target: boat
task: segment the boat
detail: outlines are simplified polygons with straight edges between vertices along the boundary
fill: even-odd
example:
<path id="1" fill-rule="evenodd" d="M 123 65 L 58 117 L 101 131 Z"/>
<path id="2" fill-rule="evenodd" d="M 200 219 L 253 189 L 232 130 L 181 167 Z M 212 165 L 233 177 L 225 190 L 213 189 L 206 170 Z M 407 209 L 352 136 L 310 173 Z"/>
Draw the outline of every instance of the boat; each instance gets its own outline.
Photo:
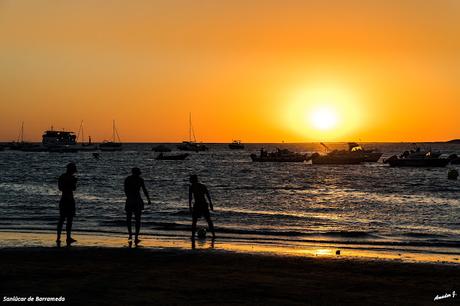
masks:
<path id="1" fill-rule="evenodd" d="M 84 132 L 83 121 L 81 121 L 80 127 L 78 132 L 77 135 L 77 140 L 80 139 L 81 139 L 81 143 L 76 145 L 78 146 L 78 151 L 94 151 L 98 150 L 98 146 L 92 143 L 92 141 L 91 136 L 88 136 L 88 141 L 86 144 L 84 141 Z"/>
<path id="2" fill-rule="evenodd" d="M 46 149 L 46 150 L 50 152 L 69 153 L 73 153 L 78 151 L 76 144 L 76 136 L 74 132 L 62 130 L 63 131 L 55 131 L 51 126 L 51 129 L 44 132 L 42 136 L 42 144 Z"/>
<path id="3" fill-rule="evenodd" d="M 165 155 L 162 153 L 161 153 L 154 159 L 159 160 L 184 160 L 190 155 L 187 153 L 172 155 Z"/>
<path id="4" fill-rule="evenodd" d="M 440 158 L 438 153 L 433 154 L 429 152 L 423 154 L 421 150 L 417 150 L 413 153 L 406 151 L 402 154 L 400 156 L 394 155 L 389 158 L 383 161 L 388 164 L 392 167 L 444 167 L 448 165 L 451 160 L 448 158 Z"/>
<path id="5" fill-rule="evenodd" d="M 311 160 L 312 164 L 325 165 L 342 165 L 359 164 L 366 161 L 366 155 L 361 152 L 360 153 L 357 149 L 355 153 L 350 148 L 349 151 L 343 150 L 331 150 L 323 143 L 319 143 L 326 149 L 327 153 L 324 155 L 317 153 L 312 154 L 307 160 Z"/>
<path id="6" fill-rule="evenodd" d="M 273 152 L 268 152 L 263 149 L 260 150 L 260 155 L 252 154 L 250 156 L 253 162 L 303 162 L 307 159 L 307 154 L 303 154 L 290 151 L 286 149 L 281 149 L 277 148 L 277 150 Z"/>
<path id="7" fill-rule="evenodd" d="M 228 144 L 229 148 L 233 150 L 243 150 L 245 148 L 244 144 L 242 144 L 240 140 L 235 140 L 233 141 L 231 142 L 233 143 Z"/>
<path id="8" fill-rule="evenodd" d="M 119 135 L 115 125 L 115 121 L 113 121 L 113 130 L 112 141 L 105 141 L 99 145 L 99 149 L 102 151 L 121 151 L 122 149 L 122 143 L 121 143 Z M 116 141 L 118 138 L 118 142 Z"/>
<path id="9" fill-rule="evenodd" d="M 194 131 L 192 124 L 191 113 L 189 115 L 189 140 L 187 141 L 183 141 L 181 144 L 177 145 L 177 148 L 182 151 L 191 151 L 195 152 L 206 151 L 208 150 L 208 147 L 203 144 L 199 143 L 196 142 L 196 139 Z M 193 142 L 192 139 L 192 135 L 193 137 Z"/>
<path id="10" fill-rule="evenodd" d="M 312 164 L 323 165 L 346 165 L 359 164 L 365 161 L 365 157 L 361 155 L 355 155 L 347 153 L 343 153 L 342 151 L 335 150 L 325 155 L 317 153 L 312 154 L 307 160 L 311 160 Z"/>
<path id="11" fill-rule="evenodd" d="M 160 152 L 164 153 L 167 152 L 171 152 L 172 150 L 168 146 L 164 145 L 157 145 L 152 148 L 152 151 L 156 152 Z"/>
<path id="12" fill-rule="evenodd" d="M 38 143 L 25 142 L 24 139 L 24 122 L 22 122 L 21 129 L 18 137 L 16 141 L 11 142 L 7 144 L 7 147 L 11 150 L 21 151 L 28 152 L 41 152 L 46 151 L 46 148 L 41 145 Z"/>
<path id="13" fill-rule="evenodd" d="M 380 158 L 384 154 L 373 149 L 369 149 L 367 150 L 362 147 L 362 146 L 355 142 L 351 142 L 349 143 L 348 144 L 349 148 L 349 152 L 354 155 L 360 155 L 364 158 L 364 162 L 377 162 Z"/>

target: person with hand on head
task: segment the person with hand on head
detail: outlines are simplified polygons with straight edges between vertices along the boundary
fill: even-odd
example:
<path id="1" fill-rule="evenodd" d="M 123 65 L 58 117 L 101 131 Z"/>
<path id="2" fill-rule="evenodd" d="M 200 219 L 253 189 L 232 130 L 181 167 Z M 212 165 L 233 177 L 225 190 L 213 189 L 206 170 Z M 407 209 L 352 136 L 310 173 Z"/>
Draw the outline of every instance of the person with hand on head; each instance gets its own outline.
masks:
<path id="1" fill-rule="evenodd" d="M 124 191 L 127 198 L 126 200 L 125 209 L 127 218 L 128 236 L 129 234 L 128 240 L 131 244 L 132 238 L 132 229 L 131 222 L 132 216 L 134 213 L 135 221 L 135 245 L 137 246 L 140 242 L 139 236 L 141 224 L 141 215 L 144 208 L 144 203 L 140 193 L 141 187 L 144 194 L 147 199 L 149 206 L 151 203 L 151 201 L 143 180 L 140 176 L 142 171 L 136 167 L 132 169 L 132 174 L 125 179 L 124 184 Z"/>

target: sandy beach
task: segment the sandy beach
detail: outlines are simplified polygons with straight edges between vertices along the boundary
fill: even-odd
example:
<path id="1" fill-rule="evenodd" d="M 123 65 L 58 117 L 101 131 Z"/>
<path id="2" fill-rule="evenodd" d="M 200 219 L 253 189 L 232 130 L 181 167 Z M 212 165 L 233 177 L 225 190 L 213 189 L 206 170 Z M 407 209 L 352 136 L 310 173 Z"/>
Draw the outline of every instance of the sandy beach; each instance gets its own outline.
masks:
<path id="1" fill-rule="evenodd" d="M 185 305 L 194 304 L 217 305 L 283 305 L 292 304 L 315 305 L 435 305 L 458 304 L 459 296 L 434 301 L 435 297 L 460 292 L 460 266 L 456 264 L 412 263 L 393 260 L 381 260 L 352 257 L 334 256 L 324 257 L 281 255 L 229 251 L 201 248 L 190 250 L 175 248 L 143 248 L 74 246 L 70 248 L 40 247 L 5 247 L 0 250 L 0 276 L 2 280 L 0 291 L 2 298 L 53 297 L 63 297 L 68 304 L 123 305 L 141 304 L 154 305 Z"/>

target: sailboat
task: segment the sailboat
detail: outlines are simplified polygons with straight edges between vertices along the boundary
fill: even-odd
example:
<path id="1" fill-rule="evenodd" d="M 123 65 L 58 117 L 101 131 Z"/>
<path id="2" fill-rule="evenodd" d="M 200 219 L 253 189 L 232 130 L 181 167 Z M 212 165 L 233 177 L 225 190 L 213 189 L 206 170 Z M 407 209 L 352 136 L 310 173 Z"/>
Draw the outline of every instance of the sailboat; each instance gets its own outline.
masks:
<path id="1" fill-rule="evenodd" d="M 41 144 L 26 142 L 24 140 L 24 122 L 22 122 L 20 133 L 18 137 L 17 141 L 14 141 L 8 144 L 10 150 L 25 151 L 31 152 L 33 151 L 38 152 L 42 151 L 46 151 L 47 150 L 40 145 Z"/>
<path id="2" fill-rule="evenodd" d="M 93 144 L 91 140 L 91 136 L 88 137 L 88 141 L 86 144 L 84 141 L 84 132 L 83 121 L 81 121 L 80 127 L 78 132 L 77 135 L 77 140 L 80 139 L 81 139 L 81 143 L 78 146 L 78 150 L 81 151 L 94 151 L 98 150 L 98 149 L 97 145 Z"/>
<path id="3" fill-rule="evenodd" d="M 99 145 L 99 149 L 102 151 L 121 151 L 122 149 L 122 144 L 120 140 L 120 138 L 115 125 L 115 121 L 113 121 L 113 130 L 112 141 L 105 141 Z M 116 142 L 116 139 L 118 139 L 118 142 Z"/>
<path id="4" fill-rule="evenodd" d="M 191 113 L 189 115 L 189 141 L 184 141 L 176 147 L 180 150 L 183 151 L 192 151 L 197 152 L 202 151 L 206 151 L 209 149 L 204 144 L 198 143 L 197 144 L 196 139 L 194 131 L 192 124 Z M 193 142 L 192 139 L 192 135 L 193 137 Z"/>

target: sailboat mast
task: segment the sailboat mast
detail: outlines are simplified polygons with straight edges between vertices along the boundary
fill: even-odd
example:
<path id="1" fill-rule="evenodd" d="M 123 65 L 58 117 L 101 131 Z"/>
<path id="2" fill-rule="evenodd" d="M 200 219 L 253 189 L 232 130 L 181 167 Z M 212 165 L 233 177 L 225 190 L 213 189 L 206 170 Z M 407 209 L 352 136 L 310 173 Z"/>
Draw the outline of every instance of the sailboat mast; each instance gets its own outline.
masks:
<path id="1" fill-rule="evenodd" d="M 21 142 L 24 142 L 24 122 L 22 122 L 21 131 Z"/>
<path id="2" fill-rule="evenodd" d="M 113 141 L 115 144 L 115 120 L 113 120 Z"/>
<path id="3" fill-rule="evenodd" d="M 191 111 L 189 114 L 189 142 L 191 142 L 192 127 L 191 118 Z"/>

